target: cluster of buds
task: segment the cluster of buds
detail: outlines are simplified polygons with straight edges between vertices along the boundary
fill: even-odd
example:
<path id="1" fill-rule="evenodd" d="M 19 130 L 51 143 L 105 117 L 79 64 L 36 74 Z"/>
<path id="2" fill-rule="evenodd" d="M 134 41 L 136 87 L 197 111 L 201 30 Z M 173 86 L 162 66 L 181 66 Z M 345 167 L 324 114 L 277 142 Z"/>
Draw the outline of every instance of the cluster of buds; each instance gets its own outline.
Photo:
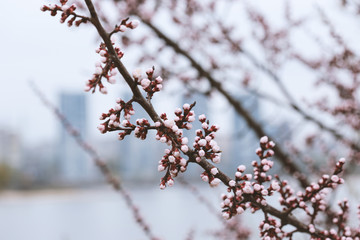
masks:
<path id="1" fill-rule="evenodd" d="M 188 163 L 185 159 L 181 157 L 181 152 L 185 154 L 189 151 L 188 142 L 188 138 L 183 136 L 183 129 L 191 129 L 192 125 L 189 123 L 195 121 L 195 113 L 191 109 L 194 107 L 195 103 L 191 104 L 192 105 L 186 104 L 183 105 L 183 111 L 179 108 L 176 109 L 175 112 L 176 117 L 172 120 L 168 119 L 166 114 L 163 114 L 160 116 L 164 123 L 156 122 L 155 126 L 157 130 L 156 139 L 163 143 L 167 143 L 172 149 L 165 149 L 165 154 L 161 160 L 159 161 L 158 170 L 161 171 L 167 170 L 165 176 L 161 179 L 160 188 L 164 189 L 166 185 L 171 186 L 173 185 L 173 178 L 177 176 L 178 172 L 184 172 L 186 169 Z"/>
<path id="2" fill-rule="evenodd" d="M 180 152 L 174 145 L 171 149 L 167 149 L 165 150 L 165 154 L 159 162 L 158 169 L 159 171 L 163 171 L 167 168 L 167 171 L 165 175 L 161 180 L 160 185 L 160 189 L 165 189 L 166 185 L 171 187 L 174 183 L 173 178 L 177 176 L 179 172 L 183 172 L 187 170 L 186 169 L 188 162 L 182 157 L 181 156 Z"/>
<path id="3" fill-rule="evenodd" d="M 107 112 L 109 113 L 104 113 L 100 116 L 100 120 L 106 120 L 106 121 L 99 125 L 98 128 L 100 132 L 104 134 L 104 133 L 112 131 L 121 130 L 123 131 L 119 133 L 119 140 L 123 140 L 125 136 L 130 134 L 134 129 L 135 131 L 135 126 L 128 121 L 130 120 L 131 116 L 135 114 L 135 112 L 132 105 L 132 100 L 126 102 L 120 98 L 116 100 L 116 104 L 114 108 L 112 108 Z M 122 111 L 124 116 L 124 119 L 121 123 L 121 115 Z M 141 121 L 140 127 L 141 126 L 142 127 L 145 123 L 145 121 Z"/>
<path id="4" fill-rule="evenodd" d="M 271 195 L 276 191 L 280 191 L 280 186 L 278 181 L 274 180 L 266 187 L 263 183 L 272 181 L 272 176 L 265 174 L 273 165 L 273 161 L 266 159 L 273 156 L 275 152 L 271 149 L 276 145 L 265 136 L 260 139 L 260 148 L 256 149 L 256 154 L 260 157 L 260 162 L 253 161 L 252 165 L 254 166 L 254 178 L 252 174 L 243 174 L 246 168 L 243 164 L 239 166 L 235 174 L 235 180 L 230 180 L 228 184 L 228 194 L 223 194 L 222 197 L 223 218 L 228 219 L 237 214 L 241 214 L 248 208 L 250 208 L 252 212 L 259 210 L 261 206 L 266 206 L 267 204 L 265 197 Z"/>
<path id="5" fill-rule="evenodd" d="M 275 219 L 269 216 L 266 219 L 260 223 L 259 227 L 260 231 L 260 235 L 264 240 L 279 239 L 284 239 L 282 238 L 286 236 L 286 234 L 281 228 L 281 223 Z"/>
<path id="6" fill-rule="evenodd" d="M 61 23 L 63 23 L 71 16 L 72 16 L 67 22 L 67 26 L 71 27 L 75 21 L 75 26 L 79 26 L 82 23 L 86 23 L 90 20 L 86 17 L 80 16 L 75 13 L 76 8 L 76 4 L 68 5 L 67 4 L 67 0 L 60 0 L 60 6 L 55 4 L 44 5 L 41 7 L 41 11 L 45 12 L 46 11 L 50 11 L 52 17 L 53 16 L 57 15 L 58 11 L 62 12 L 60 20 Z M 75 19 L 79 18 L 78 19 L 78 20 Z"/>
<path id="7" fill-rule="evenodd" d="M 339 184 L 343 184 L 344 180 L 337 175 L 342 172 L 344 163 L 345 163 L 345 159 L 341 158 L 336 164 L 335 170 L 332 176 L 325 174 L 319 179 L 317 183 L 311 183 L 311 185 L 306 188 L 304 193 L 300 192 L 297 193 L 298 198 L 292 197 L 286 197 L 286 203 L 287 207 L 293 209 L 297 207 L 303 208 L 309 216 L 315 217 L 314 213 L 315 214 L 320 211 L 325 211 L 326 205 L 325 197 L 328 193 L 328 189 L 332 189 L 336 188 Z M 306 204 L 307 201 L 310 201 L 312 203 L 313 211 L 309 211 L 309 210 Z M 279 202 L 284 205 L 284 200 Z"/>
<path id="8" fill-rule="evenodd" d="M 84 90 L 87 92 L 93 89 L 92 92 L 93 94 L 95 91 L 97 86 L 98 86 L 101 93 L 106 94 L 107 92 L 107 88 L 103 85 L 102 80 L 103 77 L 105 77 L 109 83 L 114 84 L 116 83 L 116 80 L 117 70 L 115 66 L 113 61 L 112 61 L 105 44 L 101 42 L 100 46 L 96 51 L 101 57 L 101 61 L 97 62 L 95 65 L 95 72 L 92 77 L 91 79 L 86 81 L 86 85 Z M 120 48 L 116 47 L 115 46 L 115 51 L 119 60 L 124 55 Z M 114 41 L 113 44 L 115 44 Z"/>
<path id="9" fill-rule="evenodd" d="M 215 140 L 215 132 L 219 130 L 219 128 L 217 125 L 213 125 L 209 126 L 209 122 L 204 114 L 203 114 L 199 116 L 199 120 L 202 124 L 202 129 L 200 129 L 196 130 L 196 134 L 195 141 L 193 144 L 194 149 L 195 149 L 197 154 L 196 161 L 200 162 L 201 158 L 205 158 L 210 160 L 214 163 L 219 163 L 221 159 L 221 153 L 220 148 Z"/>
<path id="10" fill-rule="evenodd" d="M 206 171 L 204 171 L 201 175 L 201 179 L 204 181 L 209 183 L 211 187 L 215 187 L 219 185 L 221 181 L 218 177 L 217 179 L 216 176 L 218 173 L 219 172 L 217 168 L 215 167 L 213 167 L 210 171 L 210 173 Z"/>
<path id="11" fill-rule="evenodd" d="M 143 89 L 147 94 L 147 98 L 150 100 L 153 96 L 155 92 L 157 92 L 161 90 L 163 86 L 162 85 L 163 79 L 159 76 L 155 78 L 154 77 L 154 67 L 150 68 L 146 71 L 146 73 L 147 77 L 142 79 L 140 70 L 135 70 L 133 73 L 133 77 L 137 84 L 141 85 Z"/>
<path id="12" fill-rule="evenodd" d="M 257 150 L 256 148 L 256 153 L 259 157 L 261 161 L 258 163 L 259 162 L 253 160 L 252 165 L 254 168 L 254 180 L 257 180 L 260 184 L 263 182 L 270 181 L 272 177 L 267 175 L 266 173 L 271 169 L 273 165 L 273 161 L 269 160 L 268 158 L 273 156 L 275 152 L 271 149 L 275 147 L 275 143 L 269 140 L 267 136 L 265 136 L 260 139 L 260 146 Z"/>
<path id="13" fill-rule="evenodd" d="M 139 26 L 139 21 L 137 20 L 128 21 L 129 19 L 130 18 L 126 18 L 121 21 L 120 25 L 116 25 L 115 28 L 111 34 L 119 32 L 125 32 L 127 28 L 131 29 L 134 29 Z"/>

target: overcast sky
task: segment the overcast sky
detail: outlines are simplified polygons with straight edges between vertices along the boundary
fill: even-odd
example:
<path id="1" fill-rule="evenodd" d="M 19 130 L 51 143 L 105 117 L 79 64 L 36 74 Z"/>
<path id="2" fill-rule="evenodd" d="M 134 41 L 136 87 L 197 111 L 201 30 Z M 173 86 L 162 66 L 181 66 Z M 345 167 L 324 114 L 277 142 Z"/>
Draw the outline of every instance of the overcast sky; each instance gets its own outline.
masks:
<path id="1" fill-rule="evenodd" d="M 0 40 L 1 52 L 0 65 L 2 86 L 0 90 L 0 108 L 2 113 L 0 117 L 0 129 L 6 129 L 19 133 L 26 143 L 45 141 L 53 138 L 57 133 L 58 126 L 52 115 L 40 102 L 28 86 L 28 81 L 34 81 L 51 102 L 58 103 L 58 92 L 65 91 L 81 92 L 84 87 L 84 83 L 91 75 L 98 57 L 94 50 L 98 45 L 94 29 L 90 26 L 75 27 L 69 28 L 65 25 L 59 23 L 59 16 L 51 17 L 48 12 L 44 13 L 40 11 L 40 7 L 46 2 L 42 0 L 20 0 L 16 1 L 10 0 L 1 0 L 1 6 L 2 10 L 0 14 L 0 28 L 2 32 Z M 88 96 L 89 101 L 91 107 L 90 111 L 93 116 L 97 116 L 102 112 L 113 106 L 114 100 L 121 88 L 119 84 L 109 89 L 107 97 L 99 94 Z M 92 133 L 96 133 L 97 118 L 93 117 L 89 123 Z M 315 1 L 308 0 L 293 9 L 305 9 Z M 263 1 L 261 6 L 268 9 L 272 7 L 269 1 Z"/>
<path id="2" fill-rule="evenodd" d="M 57 132 L 57 124 L 52 115 L 40 102 L 28 86 L 28 80 L 33 80 L 49 99 L 54 103 L 58 103 L 58 93 L 62 91 L 68 91 L 81 92 L 84 87 L 84 82 L 91 76 L 97 57 L 95 50 L 98 44 L 91 26 L 85 26 L 78 28 L 70 28 L 59 23 L 59 16 L 52 17 L 47 13 L 40 12 L 40 8 L 45 2 L 41 0 L 34 0 L 30 1 L 24 0 L 17 1 L 7 0 L 1 0 L 0 28 L 2 32 L 0 40 L 2 52 L 0 62 L 2 88 L 0 88 L 0 108 L 2 112 L 0 119 L 0 129 L 9 129 L 15 132 L 20 132 L 25 142 L 41 141 L 53 138 Z M 100 105 L 99 101 L 104 101 L 106 106 L 103 110 L 113 105 L 114 95 L 118 88 L 109 89 L 109 96 L 91 96 L 90 100 L 96 102 Z"/>

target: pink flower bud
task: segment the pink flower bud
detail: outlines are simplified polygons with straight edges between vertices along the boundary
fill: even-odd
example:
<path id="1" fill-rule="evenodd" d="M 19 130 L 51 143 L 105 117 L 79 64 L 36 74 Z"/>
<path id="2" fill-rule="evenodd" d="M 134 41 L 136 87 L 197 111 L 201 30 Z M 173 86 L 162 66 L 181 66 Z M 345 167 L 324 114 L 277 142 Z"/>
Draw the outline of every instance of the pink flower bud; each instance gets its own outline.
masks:
<path id="1" fill-rule="evenodd" d="M 237 207 L 239 208 L 236 208 L 236 210 L 238 214 L 242 214 L 244 211 L 245 210 L 241 207 Z"/>
<path id="2" fill-rule="evenodd" d="M 165 170 L 165 167 L 162 165 L 158 165 L 158 171 L 160 172 Z"/>
<path id="3" fill-rule="evenodd" d="M 162 83 L 163 81 L 163 79 L 159 76 L 155 79 L 157 83 Z"/>
<path id="4" fill-rule="evenodd" d="M 260 140 L 261 145 L 262 144 L 266 144 L 268 141 L 268 137 L 267 136 L 263 136 Z"/>
<path id="5" fill-rule="evenodd" d="M 102 50 L 99 52 L 100 56 L 104 57 L 105 56 L 107 52 L 104 50 Z"/>
<path id="6" fill-rule="evenodd" d="M 202 121 L 206 120 L 206 118 L 205 114 L 201 114 L 199 117 L 199 120 Z"/>
<path id="7" fill-rule="evenodd" d="M 185 110 L 189 110 L 190 109 L 190 105 L 187 103 L 186 102 L 183 106 L 184 111 Z"/>
<path id="8" fill-rule="evenodd" d="M 100 92 L 104 94 L 107 94 L 108 92 L 106 87 L 102 87 L 101 89 L 100 87 Z"/>
<path id="9" fill-rule="evenodd" d="M 103 71 L 101 67 L 96 67 L 95 70 L 95 74 L 99 75 L 102 74 L 102 70 Z"/>
<path id="10" fill-rule="evenodd" d="M 205 139 L 202 139 L 198 141 L 198 145 L 201 146 L 206 146 L 207 142 Z"/>
<path id="11" fill-rule="evenodd" d="M 218 186 L 221 181 L 220 179 L 216 178 L 214 178 L 210 183 L 211 186 L 214 187 Z"/>
<path id="12" fill-rule="evenodd" d="M 125 25 L 121 25 L 120 27 L 119 25 L 119 31 L 121 32 L 125 32 L 127 28 L 126 27 Z"/>
<path id="13" fill-rule="evenodd" d="M 221 160 L 220 155 L 217 155 L 211 160 L 215 163 L 220 163 Z"/>
<path id="14" fill-rule="evenodd" d="M 187 151 L 189 150 L 187 145 L 182 145 L 181 147 L 181 151 L 185 153 L 189 152 Z"/>
<path id="15" fill-rule="evenodd" d="M 339 177 L 336 175 L 332 175 L 331 178 L 332 181 L 336 183 L 339 181 Z"/>
<path id="16" fill-rule="evenodd" d="M 112 77 L 110 77 L 108 81 L 110 82 L 108 83 L 115 84 L 116 83 L 116 79 L 113 75 Z"/>
<path id="17" fill-rule="evenodd" d="M 213 169 L 212 167 L 210 171 L 212 175 L 215 175 L 219 172 L 217 168 L 213 167 Z"/>
<path id="18" fill-rule="evenodd" d="M 229 183 L 228 183 L 230 187 L 235 187 L 236 183 L 234 180 L 230 180 Z"/>
<path id="19" fill-rule="evenodd" d="M 141 77 L 141 70 L 139 69 L 137 69 L 132 72 L 132 76 L 136 79 L 142 78 Z"/>
<path id="20" fill-rule="evenodd" d="M 174 185 L 174 183 L 173 179 L 169 179 L 167 182 L 168 186 L 170 187 Z"/>
<path id="21" fill-rule="evenodd" d="M 198 153 L 200 157 L 206 156 L 205 155 L 205 151 L 204 150 L 200 150 Z"/>
<path id="22" fill-rule="evenodd" d="M 142 79 L 141 82 L 141 86 L 145 89 L 146 88 L 150 85 L 151 81 L 148 79 Z"/>
<path id="23" fill-rule="evenodd" d="M 239 165 L 237 169 L 238 171 L 243 172 L 246 170 L 246 166 L 242 165 Z"/>

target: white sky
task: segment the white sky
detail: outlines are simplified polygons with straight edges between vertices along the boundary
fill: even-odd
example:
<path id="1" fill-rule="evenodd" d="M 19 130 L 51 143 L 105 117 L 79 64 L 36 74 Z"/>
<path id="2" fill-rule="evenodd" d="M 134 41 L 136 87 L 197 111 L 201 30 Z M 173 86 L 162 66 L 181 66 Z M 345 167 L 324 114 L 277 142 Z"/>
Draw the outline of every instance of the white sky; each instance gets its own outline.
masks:
<path id="1" fill-rule="evenodd" d="M 0 105 L 1 112 L 0 119 L 0 129 L 9 129 L 15 132 L 19 132 L 26 143 L 45 141 L 56 136 L 58 125 L 52 114 L 44 107 L 32 92 L 28 85 L 29 80 L 34 81 L 38 86 L 53 103 L 57 103 L 59 91 L 82 91 L 85 81 L 91 76 L 95 62 L 99 59 L 94 50 L 98 45 L 93 27 L 89 25 L 78 28 L 74 27 L 70 28 L 63 24 L 59 24 L 59 16 L 51 17 L 48 12 L 44 13 L 40 11 L 40 7 L 46 2 L 39 0 L 20 0 L 16 1 L 8 0 L 2 0 L 0 5 L 2 10 L 0 14 L 0 28 L 2 32 L 0 39 L 1 52 L 0 67 L 1 72 Z M 88 96 L 92 117 L 89 126 L 93 134 L 96 134 L 97 117 L 100 113 L 112 107 L 116 95 L 120 90 L 119 84 L 115 87 L 110 88 L 107 96 L 97 94 Z M 313 1 L 302 1 L 293 7 L 293 11 L 302 10 L 306 12 L 313 5 Z M 251 4 L 257 4 L 266 9 L 275 9 L 275 5 L 270 4 L 271 1 L 255 1 Z M 290 88 L 296 86 L 297 94 L 302 95 L 303 91 L 298 81 L 291 81 L 287 83 Z M 353 27 L 358 29 L 359 26 L 346 26 L 350 28 Z M 345 20 L 339 24 L 347 25 Z M 282 1 L 273 1 L 278 4 Z"/>

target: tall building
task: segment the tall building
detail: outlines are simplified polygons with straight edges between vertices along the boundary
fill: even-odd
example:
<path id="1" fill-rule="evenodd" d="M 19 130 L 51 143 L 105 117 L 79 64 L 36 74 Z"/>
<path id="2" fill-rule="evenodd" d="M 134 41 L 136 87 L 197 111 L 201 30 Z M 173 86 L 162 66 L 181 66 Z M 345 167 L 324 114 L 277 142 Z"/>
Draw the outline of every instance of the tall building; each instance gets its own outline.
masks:
<path id="1" fill-rule="evenodd" d="M 60 181 L 66 184 L 76 184 L 93 181 L 97 173 L 94 165 L 81 147 L 79 147 L 74 138 L 66 131 L 62 125 L 60 127 L 60 135 L 59 150 L 57 162 L 58 176 Z M 83 94 L 75 93 L 66 93 L 64 92 L 60 94 L 60 111 L 70 123 L 79 133 L 85 140 L 87 136 L 86 126 L 87 128 L 86 113 L 86 99 Z"/>
<path id="2" fill-rule="evenodd" d="M 233 117 L 234 131 L 231 137 L 232 138 L 231 161 L 230 167 L 235 171 L 236 167 L 241 164 L 249 165 L 252 161 L 257 159 L 255 153 L 255 149 L 258 147 L 259 141 L 252 130 L 250 130 L 244 118 L 234 111 L 233 112 Z M 238 98 L 248 112 L 252 115 L 252 117 L 258 121 L 260 120 L 260 116 L 259 105 L 257 97 L 249 94 L 245 94 Z"/>

